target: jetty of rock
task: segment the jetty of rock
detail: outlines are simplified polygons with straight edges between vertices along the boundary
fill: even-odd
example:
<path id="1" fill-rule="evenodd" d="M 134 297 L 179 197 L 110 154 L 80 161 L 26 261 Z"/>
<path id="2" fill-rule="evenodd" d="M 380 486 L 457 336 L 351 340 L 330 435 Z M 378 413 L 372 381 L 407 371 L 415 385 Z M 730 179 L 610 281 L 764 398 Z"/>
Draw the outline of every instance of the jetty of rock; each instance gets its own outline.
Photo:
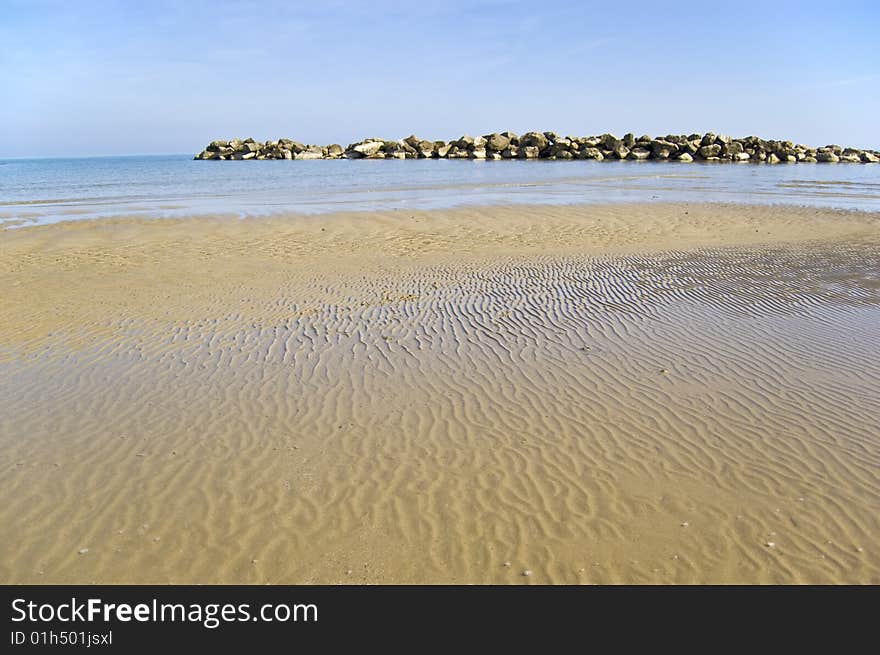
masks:
<path id="1" fill-rule="evenodd" d="M 308 145 L 286 138 L 259 142 L 251 138 L 213 141 L 201 152 L 194 156 L 195 160 L 338 159 L 406 159 L 429 158 L 487 160 L 515 159 L 578 160 L 653 160 L 781 163 L 785 162 L 880 163 L 880 151 L 830 145 L 822 147 L 812 147 L 788 141 L 767 140 L 753 136 L 738 138 L 713 133 L 652 137 L 645 135 L 637 137 L 631 133 L 619 138 L 611 134 L 583 137 L 561 136 L 553 132 L 528 132 L 520 136 L 507 131 L 475 137 L 465 135 L 453 141 L 429 141 L 413 135 L 396 141 L 379 138 L 369 138 L 350 144 L 344 148 L 340 144 Z"/>

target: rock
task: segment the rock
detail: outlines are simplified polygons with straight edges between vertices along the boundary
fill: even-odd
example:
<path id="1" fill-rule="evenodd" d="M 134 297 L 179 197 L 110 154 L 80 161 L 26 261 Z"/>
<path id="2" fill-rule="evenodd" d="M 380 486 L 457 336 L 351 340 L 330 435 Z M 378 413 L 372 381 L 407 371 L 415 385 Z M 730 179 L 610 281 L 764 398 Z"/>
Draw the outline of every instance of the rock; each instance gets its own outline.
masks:
<path id="1" fill-rule="evenodd" d="M 607 133 L 600 136 L 602 146 L 608 150 L 614 151 L 618 145 L 622 145 L 622 141 L 612 134 Z"/>
<path id="2" fill-rule="evenodd" d="M 721 152 L 721 145 L 715 144 L 705 145 L 701 146 L 698 152 L 699 152 L 700 156 L 706 159 L 710 157 L 718 157 Z"/>
<path id="3" fill-rule="evenodd" d="M 735 141 L 730 141 L 722 145 L 721 153 L 724 155 L 728 155 L 734 157 L 739 154 L 744 152 L 744 149 L 742 143 Z"/>
<path id="4" fill-rule="evenodd" d="M 522 576 L 527 577 L 531 576 L 533 572 L 530 570 L 527 569 L 522 571 Z"/>
<path id="5" fill-rule="evenodd" d="M 78 550 L 78 554 L 80 555 L 84 555 L 88 553 L 90 549 L 88 548 L 82 548 Z"/>
<path id="6" fill-rule="evenodd" d="M 660 140 L 656 140 L 651 143 L 652 154 L 655 159 L 667 159 L 676 154 L 679 148 L 674 144 L 667 141 Z"/>
<path id="7" fill-rule="evenodd" d="M 355 144 L 346 151 L 348 153 L 356 153 L 362 157 L 370 157 L 378 153 L 382 148 L 385 142 L 377 140 L 369 140 L 371 141 L 366 141 Z"/>
<path id="8" fill-rule="evenodd" d="M 520 145 L 526 147 L 535 147 L 540 150 L 548 146 L 548 140 L 544 134 L 537 132 L 527 132 L 520 137 Z"/>
<path id="9" fill-rule="evenodd" d="M 498 133 L 494 133 L 486 137 L 486 148 L 491 152 L 503 152 L 510 144 L 510 139 Z"/>
<path id="10" fill-rule="evenodd" d="M 630 154 L 630 149 L 625 146 L 622 142 L 618 140 L 615 146 L 611 149 L 615 157 L 622 160 L 627 158 Z"/>
<path id="11" fill-rule="evenodd" d="M 510 144 L 516 146 L 520 145 L 519 138 L 517 134 L 509 131 L 501 132 L 501 136 L 505 137 L 509 140 Z"/>
<path id="12" fill-rule="evenodd" d="M 630 132 L 621 139 L 608 132 L 599 136 L 561 136 L 554 132 L 528 132 L 520 137 L 510 131 L 476 137 L 465 135 L 451 142 L 423 140 L 413 134 L 399 141 L 391 141 L 373 137 L 351 144 L 344 149 L 338 144 L 323 146 L 305 145 L 287 138 L 258 142 L 252 138 L 211 141 L 203 150 L 194 155 L 194 160 L 286 160 L 384 158 L 410 159 L 417 158 L 482 159 L 541 158 L 554 160 L 587 159 L 673 159 L 686 162 L 699 158 L 706 161 L 758 162 L 777 163 L 781 162 L 880 163 L 880 152 L 830 144 L 818 149 L 790 141 L 765 140 L 754 136 L 735 138 L 715 133 L 680 135 L 670 134 L 654 137 L 643 135 L 637 138 Z"/>

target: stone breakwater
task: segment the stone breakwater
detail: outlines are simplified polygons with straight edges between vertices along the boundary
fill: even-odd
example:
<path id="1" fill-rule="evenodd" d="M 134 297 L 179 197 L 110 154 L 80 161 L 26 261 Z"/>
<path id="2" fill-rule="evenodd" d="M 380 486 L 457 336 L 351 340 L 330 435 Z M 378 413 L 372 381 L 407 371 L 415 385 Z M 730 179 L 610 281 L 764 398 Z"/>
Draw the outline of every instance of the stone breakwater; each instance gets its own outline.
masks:
<path id="1" fill-rule="evenodd" d="M 528 132 L 520 136 L 509 131 L 474 137 L 465 135 L 454 141 L 429 141 L 413 135 L 397 141 L 371 137 L 351 144 L 344 148 L 340 144 L 311 145 L 284 138 L 274 141 L 258 142 L 251 138 L 214 141 L 193 158 L 197 160 L 334 159 L 405 159 L 428 158 L 490 160 L 512 159 L 583 160 L 647 160 L 757 162 L 773 163 L 790 162 L 823 162 L 880 163 L 880 151 L 828 145 L 823 147 L 812 147 L 787 141 L 766 140 L 753 136 L 738 138 L 713 133 L 652 137 L 645 135 L 637 137 L 631 133 L 619 138 L 611 134 L 585 137 L 561 136 L 551 132 Z"/>

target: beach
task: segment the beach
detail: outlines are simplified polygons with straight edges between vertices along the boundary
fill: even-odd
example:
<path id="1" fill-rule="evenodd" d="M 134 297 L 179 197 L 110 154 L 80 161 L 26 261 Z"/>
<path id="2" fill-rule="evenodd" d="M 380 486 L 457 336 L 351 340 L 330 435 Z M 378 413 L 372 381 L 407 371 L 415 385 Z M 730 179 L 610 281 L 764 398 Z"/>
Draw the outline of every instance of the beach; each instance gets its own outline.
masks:
<path id="1" fill-rule="evenodd" d="M 608 205 L 518 205 L 274 215 L 244 219 L 223 215 L 147 219 L 121 216 L 0 230 L 0 275 L 4 312 L 0 328 L 0 533 L 0 583 L 247 583 L 666 584 L 880 583 L 880 213 L 816 207 L 655 202 Z"/>

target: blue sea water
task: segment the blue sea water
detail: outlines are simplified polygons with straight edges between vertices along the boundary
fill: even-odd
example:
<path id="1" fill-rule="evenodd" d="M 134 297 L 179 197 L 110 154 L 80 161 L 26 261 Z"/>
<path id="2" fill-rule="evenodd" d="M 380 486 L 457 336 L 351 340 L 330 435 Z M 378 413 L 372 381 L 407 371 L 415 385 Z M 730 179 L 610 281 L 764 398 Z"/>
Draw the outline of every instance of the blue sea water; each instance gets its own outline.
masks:
<path id="1" fill-rule="evenodd" d="M 880 207 L 880 164 L 787 164 L 765 165 L 718 163 L 555 161 L 382 160 L 252 161 L 193 161 L 190 155 L 0 160 L 0 228 L 80 219 L 123 216 L 166 217 L 221 213 L 244 217 L 289 212 L 312 213 L 402 208 L 432 209 L 470 204 L 660 202 L 677 201 L 703 201 L 794 204 L 878 211 Z"/>

